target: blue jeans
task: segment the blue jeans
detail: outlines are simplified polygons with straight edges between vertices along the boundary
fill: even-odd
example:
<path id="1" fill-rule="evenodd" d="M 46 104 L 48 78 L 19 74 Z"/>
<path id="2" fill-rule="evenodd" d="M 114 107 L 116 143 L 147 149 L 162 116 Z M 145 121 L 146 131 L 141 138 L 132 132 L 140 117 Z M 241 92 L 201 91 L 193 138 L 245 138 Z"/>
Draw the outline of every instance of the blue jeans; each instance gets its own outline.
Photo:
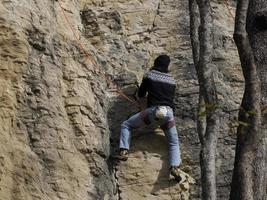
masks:
<path id="1" fill-rule="evenodd" d="M 167 108 L 167 112 L 166 116 L 162 119 L 159 120 L 155 119 L 155 115 L 157 107 L 152 107 L 148 108 L 144 111 L 138 113 L 134 115 L 127 120 L 123 122 L 121 126 L 120 143 L 120 148 L 128 149 L 129 150 L 131 138 L 131 130 L 133 129 L 142 127 L 142 126 L 154 124 L 155 125 L 159 125 L 162 129 L 168 141 L 169 155 L 169 160 L 170 166 L 178 166 L 181 164 L 181 160 L 179 144 L 178 136 L 174 121 L 173 110 L 168 105 Z"/>

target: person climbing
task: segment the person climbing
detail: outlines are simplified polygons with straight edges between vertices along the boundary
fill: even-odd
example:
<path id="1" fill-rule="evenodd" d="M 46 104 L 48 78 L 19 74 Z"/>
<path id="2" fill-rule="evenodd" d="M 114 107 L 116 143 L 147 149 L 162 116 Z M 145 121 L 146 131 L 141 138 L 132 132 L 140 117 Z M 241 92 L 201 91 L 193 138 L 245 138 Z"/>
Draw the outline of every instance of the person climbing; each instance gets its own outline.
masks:
<path id="1" fill-rule="evenodd" d="M 130 147 L 131 133 L 132 129 L 139 128 L 146 125 L 159 125 L 167 138 L 168 142 L 169 153 L 170 173 L 178 182 L 181 180 L 180 171 L 179 167 L 181 163 L 180 151 L 179 144 L 178 136 L 176 128 L 173 113 L 174 105 L 173 98 L 174 100 L 175 90 L 176 85 L 173 77 L 167 72 L 169 72 L 168 68 L 170 63 L 170 57 L 167 55 L 160 55 L 155 59 L 154 64 L 150 71 L 145 74 L 142 81 L 138 91 L 138 96 L 141 100 L 143 98 L 147 95 L 147 108 L 144 110 L 134 115 L 122 123 L 121 128 L 119 148 L 119 152 L 113 158 L 123 161 L 127 161 Z"/>

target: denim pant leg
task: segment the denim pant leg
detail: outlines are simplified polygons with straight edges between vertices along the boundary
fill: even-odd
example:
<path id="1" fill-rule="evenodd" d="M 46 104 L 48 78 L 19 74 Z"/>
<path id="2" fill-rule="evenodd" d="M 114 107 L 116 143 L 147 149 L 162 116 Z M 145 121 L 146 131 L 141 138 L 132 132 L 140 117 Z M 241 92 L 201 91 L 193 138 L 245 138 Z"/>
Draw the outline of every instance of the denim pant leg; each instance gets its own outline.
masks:
<path id="1" fill-rule="evenodd" d="M 176 128 L 175 126 L 172 127 L 168 129 L 165 129 L 164 132 L 167 137 L 168 141 L 169 155 L 169 160 L 170 166 L 179 166 L 181 163 L 181 157 L 180 152 L 179 141 Z"/>
<path id="2" fill-rule="evenodd" d="M 163 130 L 168 141 L 169 156 L 169 160 L 170 166 L 179 166 L 181 163 L 181 154 L 179 145 L 179 141 L 177 131 L 175 124 L 172 110 L 169 110 L 167 116 L 165 125 L 167 126 L 163 128 Z M 171 124 L 169 127 L 169 123 Z"/>
<path id="3" fill-rule="evenodd" d="M 138 128 L 144 125 L 143 119 L 141 117 L 140 112 L 131 117 L 127 120 L 122 123 L 121 128 L 120 139 L 120 143 L 119 147 L 122 148 L 130 150 L 131 134 L 131 130 L 134 128 Z"/>

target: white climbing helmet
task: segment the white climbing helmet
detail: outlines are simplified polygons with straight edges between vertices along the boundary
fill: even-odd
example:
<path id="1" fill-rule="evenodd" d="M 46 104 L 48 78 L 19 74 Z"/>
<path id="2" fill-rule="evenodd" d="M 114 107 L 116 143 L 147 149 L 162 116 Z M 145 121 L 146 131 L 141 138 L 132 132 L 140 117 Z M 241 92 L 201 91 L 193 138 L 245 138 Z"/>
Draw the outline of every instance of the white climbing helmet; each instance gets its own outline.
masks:
<path id="1" fill-rule="evenodd" d="M 156 110 L 156 111 L 155 115 L 156 119 L 162 119 L 166 117 L 167 115 L 167 107 L 165 106 L 158 106 Z"/>

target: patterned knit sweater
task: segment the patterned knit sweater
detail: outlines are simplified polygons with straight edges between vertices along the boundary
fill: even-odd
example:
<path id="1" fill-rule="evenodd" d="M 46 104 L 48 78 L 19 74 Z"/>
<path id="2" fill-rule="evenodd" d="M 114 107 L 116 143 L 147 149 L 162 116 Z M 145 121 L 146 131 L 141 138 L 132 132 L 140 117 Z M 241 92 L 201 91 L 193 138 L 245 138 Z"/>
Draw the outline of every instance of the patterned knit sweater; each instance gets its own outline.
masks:
<path id="1" fill-rule="evenodd" d="M 148 107 L 155 106 L 164 105 L 172 107 L 174 110 L 174 103 L 173 101 L 175 93 L 175 89 L 176 85 L 174 80 L 172 76 L 170 74 L 161 72 L 155 70 L 151 70 L 144 75 L 142 82 L 138 91 L 138 97 L 143 98 L 141 97 L 145 97 L 146 93 L 148 93 L 147 97 Z"/>

